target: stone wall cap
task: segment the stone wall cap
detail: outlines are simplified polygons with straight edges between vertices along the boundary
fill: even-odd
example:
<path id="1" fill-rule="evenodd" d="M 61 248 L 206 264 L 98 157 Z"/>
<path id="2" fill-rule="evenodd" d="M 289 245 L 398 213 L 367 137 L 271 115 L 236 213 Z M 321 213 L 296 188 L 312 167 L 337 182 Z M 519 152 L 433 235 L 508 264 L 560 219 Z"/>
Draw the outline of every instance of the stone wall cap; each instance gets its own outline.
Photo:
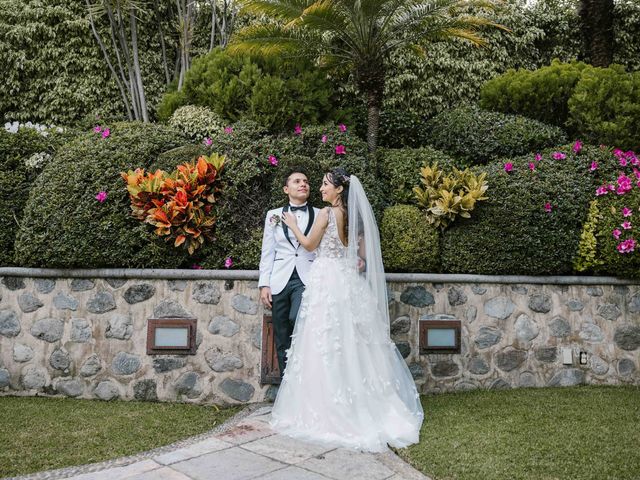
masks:
<path id="1" fill-rule="evenodd" d="M 31 268 L 17 267 L 0 267 L 0 276 L 15 277 L 56 278 L 112 278 L 137 279 L 201 280 L 206 279 L 217 280 L 259 280 L 259 270 L 223 270 L 161 269 L 64 269 Z M 396 283 L 472 283 L 495 284 L 542 284 L 565 285 L 640 285 L 640 279 L 630 279 L 602 276 L 536 276 L 502 275 L 448 274 L 418 273 L 386 273 L 387 282 Z"/>

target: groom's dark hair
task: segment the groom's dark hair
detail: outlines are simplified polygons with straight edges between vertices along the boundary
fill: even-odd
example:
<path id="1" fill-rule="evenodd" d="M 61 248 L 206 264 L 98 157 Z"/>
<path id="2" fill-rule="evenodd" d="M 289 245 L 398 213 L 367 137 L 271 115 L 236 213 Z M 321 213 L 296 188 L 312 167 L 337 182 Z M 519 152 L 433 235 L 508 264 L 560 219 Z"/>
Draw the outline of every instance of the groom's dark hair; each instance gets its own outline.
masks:
<path id="1" fill-rule="evenodd" d="M 296 173 L 300 173 L 304 175 L 305 175 L 308 180 L 309 176 L 305 170 L 305 169 L 299 166 L 293 166 L 287 170 L 285 174 L 283 183 L 283 187 L 287 186 L 289 178 L 294 174 Z"/>

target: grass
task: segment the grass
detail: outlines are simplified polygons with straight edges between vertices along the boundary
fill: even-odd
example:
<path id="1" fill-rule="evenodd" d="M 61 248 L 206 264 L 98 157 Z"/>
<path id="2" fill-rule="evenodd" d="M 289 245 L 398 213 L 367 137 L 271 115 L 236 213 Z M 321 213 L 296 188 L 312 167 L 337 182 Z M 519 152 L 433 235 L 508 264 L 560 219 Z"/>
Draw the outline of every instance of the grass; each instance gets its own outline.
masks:
<path id="1" fill-rule="evenodd" d="M 0 477 L 21 475 L 38 471 L 96 462 L 133 454 L 169 444 L 175 441 L 210 430 L 238 412 L 239 408 L 220 409 L 216 407 L 173 403 L 126 402 L 119 401 L 107 402 L 60 398 L 10 397 L 2 396 L 0 400 Z"/>
<path id="2" fill-rule="evenodd" d="M 640 479 L 640 387 L 621 387 L 589 386 L 587 387 L 528 389 L 501 391 L 478 391 L 423 397 L 425 420 L 422 428 L 420 443 L 398 452 L 404 459 L 435 480 L 500 480 L 505 479 L 570 480 Z"/>

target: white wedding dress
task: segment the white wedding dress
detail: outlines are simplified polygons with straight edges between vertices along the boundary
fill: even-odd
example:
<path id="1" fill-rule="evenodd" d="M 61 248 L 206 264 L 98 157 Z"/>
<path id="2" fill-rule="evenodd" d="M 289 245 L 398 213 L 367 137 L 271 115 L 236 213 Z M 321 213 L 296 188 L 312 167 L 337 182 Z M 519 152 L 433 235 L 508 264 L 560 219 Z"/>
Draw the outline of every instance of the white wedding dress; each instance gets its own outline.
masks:
<path id="1" fill-rule="evenodd" d="M 406 364 L 389 335 L 386 290 L 383 304 L 385 311 L 381 312 L 380 302 L 365 275 L 359 273 L 339 237 L 334 215 L 330 209 L 328 226 L 317 250 L 317 257 L 311 267 L 309 278 L 293 332 L 291 348 L 287 353 L 288 363 L 272 412 L 271 426 L 276 431 L 295 438 L 338 447 L 348 447 L 366 451 L 380 452 L 387 449 L 387 444 L 401 448 L 417 442 L 423 418 L 423 412 L 414 382 Z"/>

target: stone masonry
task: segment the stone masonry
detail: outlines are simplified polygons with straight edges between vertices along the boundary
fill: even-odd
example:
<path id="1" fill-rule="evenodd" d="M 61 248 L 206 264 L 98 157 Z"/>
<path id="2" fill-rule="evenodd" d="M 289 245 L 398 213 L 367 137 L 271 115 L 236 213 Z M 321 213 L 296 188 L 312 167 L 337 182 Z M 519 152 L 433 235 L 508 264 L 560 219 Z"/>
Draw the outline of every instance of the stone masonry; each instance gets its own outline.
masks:
<path id="1" fill-rule="evenodd" d="M 260 383 L 262 307 L 257 302 L 259 294 L 255 280 L 231 279 L 221 279 L 177 279 L 56 278 L 3 277 L 0 286 L 0 395 L 58 395 L 81 398 L 232 404 L 262 401 L 273 396 L 273 389 Z M 640 285 L 574 285 L 402 282 L 389 282 L 389 301 L 392 337 L 406 361 L 422 394 L 484 388 L 559 386 L 583 384 L 640 384 Z M 197 317 L 196 355 L 146 355 L 147 319 L 164 317 Z M 421 354 L 418 345 L 419 323 L 426 319 L 461 320 L 461 354 Z M 562 365 L 562 347 L 573 349 L 574 365 Z M 579 351 L 587 352 L 587 365 L 578 365 Z"/>

